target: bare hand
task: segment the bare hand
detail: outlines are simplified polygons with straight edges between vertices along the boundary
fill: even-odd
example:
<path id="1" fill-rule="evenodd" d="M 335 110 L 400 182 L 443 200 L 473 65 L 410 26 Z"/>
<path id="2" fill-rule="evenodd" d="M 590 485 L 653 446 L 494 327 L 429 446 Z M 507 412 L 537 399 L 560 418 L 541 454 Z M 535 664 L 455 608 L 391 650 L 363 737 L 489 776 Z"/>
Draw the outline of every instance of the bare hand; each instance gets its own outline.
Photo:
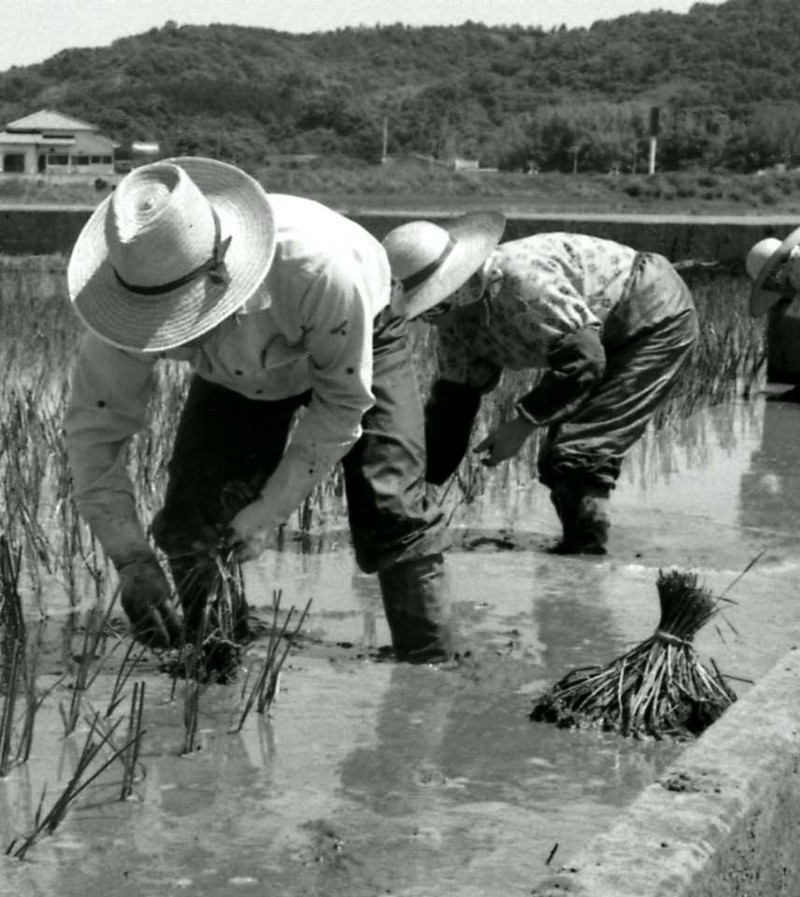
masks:
<path id="1" fill-rule="evenodd" d="M 520 416 L 496 427 L 487 437 L 474 447 L 473 452 L 479 454 L 484 454 L 488 456 L 481 459 L 482 463 L 489 467 L 494 467 L 517 454 L 536 426 Z"/>
<path id="2" fill-rule="evenodd" d="M 132 625 L 135 639 L 152 648 L 166 648 L 179 643 L 181 632 L 180 620 L 172 603 L 170 589 L 164 573 L 155 556 L 142 556 L 119 567 L 121 587 L 121 603 Z"/>

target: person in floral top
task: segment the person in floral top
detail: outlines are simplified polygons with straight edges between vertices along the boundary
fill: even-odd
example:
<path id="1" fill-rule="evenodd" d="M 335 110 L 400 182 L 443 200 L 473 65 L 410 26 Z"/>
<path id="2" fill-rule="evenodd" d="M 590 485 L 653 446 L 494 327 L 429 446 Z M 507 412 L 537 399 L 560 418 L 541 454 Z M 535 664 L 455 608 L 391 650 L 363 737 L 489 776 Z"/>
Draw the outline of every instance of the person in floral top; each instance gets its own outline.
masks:
<path id="1" fill-rule="evenodd" d="M 495 213 L 472 213 L 439 225 L 425 221 L 410 222 L 392 230 L 383 240 L 393 273 L 392 305 L 400 314 L 436 325 L 438 333 L 438 370 L 426 408 L 427 480 L 439 485 L 453 473 L 466 451 L 481 398 L 497 385 L 503 370 L 542 370 L 533 388 L 516 401 L 515 416 L 494 429 L 475 448 L 492 467 L 516 455 L 536 427 L 548 428 L 538 455 L 538 479 L 548 487 L 564 533 L 556 549 L 563 553 L 605 553 L 609 526 L 607 503 L 620 473 L 622 459 L 667 396 L 698 335 L 697 315 L 689 289 L 666 258 L 601 238 L 575 233 L 542 233 L 500 244 L 503 217 Z"/>

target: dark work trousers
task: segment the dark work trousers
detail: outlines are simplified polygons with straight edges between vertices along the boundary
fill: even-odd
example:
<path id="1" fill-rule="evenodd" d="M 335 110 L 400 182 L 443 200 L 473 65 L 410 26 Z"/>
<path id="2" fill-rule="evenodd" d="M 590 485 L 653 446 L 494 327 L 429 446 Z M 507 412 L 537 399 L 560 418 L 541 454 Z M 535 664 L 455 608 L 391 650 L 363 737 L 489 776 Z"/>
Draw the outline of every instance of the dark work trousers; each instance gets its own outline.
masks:
<path id="1" fill-rule="evenodd" d="M 697 314 L 688 287 L 665 257 L 656 254 L 640 253 L 625 294 L 603 324 L 602 339 L 606 354 L 606 369 L 602 379 L 574 415 L 550 427 L 539 451 L 538 466 L 540 480 L 549 487 L 570 486 L 578 493 L 591 489 L 612 490 L 618 478 L 624 454 L 641 436 L 656 410 L 666 399 L 698 336 Z"/>
<path id="2" fill-rule="evenodd" d="M 155 542 L 169 556 L 172 572 L 189 624 L 202 612 L 214 570 L 209 551 L 237 513 L 257 496 L 283 455 L 296 411 L 310 400 L 310 393 L 275 401 L 256 401 L 195 375 L 183 410 L 168 470 L 169 475 L 164 506 L 152 523 Z M 439 553 L 447 546 L 442 510 L 427 499 L 424 477 L 426 465 L 422 400 L 408 345 L 406 325 L 386 308 L 375 320 L 373 332 L 373 392 L 376 404 L 362 417 L 363 434 L 343 460 L 349 522 L 357 563 L 365 573 L 379 572 L 393 565 Z"/>

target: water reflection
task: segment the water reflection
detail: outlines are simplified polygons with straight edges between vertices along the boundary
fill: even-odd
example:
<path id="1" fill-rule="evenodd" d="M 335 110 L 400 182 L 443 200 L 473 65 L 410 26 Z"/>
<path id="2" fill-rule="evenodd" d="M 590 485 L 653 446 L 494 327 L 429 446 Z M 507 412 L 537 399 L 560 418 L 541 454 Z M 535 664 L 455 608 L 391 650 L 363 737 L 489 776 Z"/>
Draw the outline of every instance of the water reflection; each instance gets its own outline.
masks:
<path id="1" fill-rule="evenodd" d="M 800 443 L 800 404 L 792 400 L 795 394 L 785 395 L 777 393 L 762 403 L 763 420 L 760 440 L 750 452 L 748 468 L 741 475 L 739 489 L 740 522 L 742 526 L 796 537 L 798 533 L 797 523 L 800 518 L 800 472 L 798 468 L 798 447 Z"/>

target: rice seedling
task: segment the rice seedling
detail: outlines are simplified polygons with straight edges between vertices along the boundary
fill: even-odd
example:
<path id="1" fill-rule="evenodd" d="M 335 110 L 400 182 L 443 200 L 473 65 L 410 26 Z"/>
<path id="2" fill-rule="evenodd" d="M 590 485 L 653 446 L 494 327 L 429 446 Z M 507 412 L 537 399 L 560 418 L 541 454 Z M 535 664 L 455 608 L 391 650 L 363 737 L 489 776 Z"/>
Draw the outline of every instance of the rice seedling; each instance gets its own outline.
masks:
<path id="1" fill-rule="evenodd" d="M 46 795 L 45 785 L 35 814 L 33 828 L 29 834 L 12 839 L 4 854 L 24 859 L 29 850 L 43 835 L 52 834 L 64 819 L 68 810 L 76 800 L 109 766 L 115 762 L 139 740 L 143 734 L 140 730 L 119 747 L 113 748 L 110 756 L 105 759 L 90 773 L 90 768 L 105 746 L 110 744 L 116 730 L 121 723 L 121 718 L 103 732 L 100 723 L 100 713 L 95 713 L 92 717 L 86 719 L 89 729 L 83 743 L 75 768 L 66 785 L 48 810 L 44 813 L 44 803 Z"/>
<path id="2" fill-rule="evenodd" d="M 12 642 L 10 656 L 4 656 L 4 674 L 6 691 L 4 697 L 2 711 L 0 718 L 0 777 L 6 777 L 13 765 L 12 742 L 16 701 L 24 654 L 24 643 L 16 640 Z"/>
<path id="3" fill-rule="evenodd" d="M 145 681 L 135 682 L 131 698 L 130 709 L 128 718 L 127 747 L 118 753 L 123 764 L 124 772 L 120 793 L 120 800 L 126 800 L 131 796 L 137 775 L 141 742 L 145 731 L 142 727 L 145 690 Z"/>
<path id="4" fill-rule="evenodd" d="M 130 677 L 147 650 L 147 646 L 139 644 L 131 639 L 118 669 L 105 713 L 106 718 L 112 716 L 123 699 L 123 691 Z"/>
<path id="5" fill-rule="evenodd" d="M 105 652 L 101 649 L 105 642 L 105 637 L 110 628 L 110 619 L 115 603 L 113 598 L 107 609 L 102 613 L 96 608 L 91 608 L 86 618 L 81 650 L 76 659 L 75 677 L 71 687 L 70 703 L 65 711 L 63 703 L 58 705 L 64 726 L 65 737 L 71 735 L 80 719 L 82 703 L 87 692 L 103 668 L 105 663 L 113 651 L 121 644 L 121 640 L 116 639 L 109 650 Z"/>
<path id="6" fill-rule="evenodd" d="M 22 552 L 20 548 L 12 548 L 11 543 L 3 533 L 0 537 L 0 628 L 2 628 L 4 643 L 15 642 L 24 642 L 26 637 L 26 629 L 19 587 L 21 556 Z"/>
<path id="7" fill-rule="evenodd" d="M 737 698 L 713 662 L 711 670 L 702 664 L 692 644 L 695 634 L 721 611 L 721 598 L 714 597 L 709 590 L 698 585 L 696 574 L 672 570 L 666 573 L 659 571 L 657 586 L 661 610 L 660 622 L 653 635 L 604 667 L 596 666 L 574 670 L 561 679 L 547 692 L 536 699 L 530 715 L 531 720 L 552 722 L 567 728 L 599 728 L 616 732 L 625 736 L 662 738 L 666 736 L 682 738 L 699 734 L 715 721 Z"/>
<path id="8" fill-rule="evenodd" d="M 300 631 L 312 603 L 311 598 L 306 604 L 292 632 L 287 634 L 289 625 L 296 610 L 295 605 L 291 606 L 282 625 L 278 624 L 282 592 L 278 590 L 273 592 L 272 613 L 272 624 L 265 657 L 251 685 L 248 676 L 242 686 L 241 698 L 244 703 L 237 721 L 231 731 L 239 732 L 254 705 L 258 713 L 263 715 L 269 710 L 279 691 L 280 673 L 289 651 Z"/>

